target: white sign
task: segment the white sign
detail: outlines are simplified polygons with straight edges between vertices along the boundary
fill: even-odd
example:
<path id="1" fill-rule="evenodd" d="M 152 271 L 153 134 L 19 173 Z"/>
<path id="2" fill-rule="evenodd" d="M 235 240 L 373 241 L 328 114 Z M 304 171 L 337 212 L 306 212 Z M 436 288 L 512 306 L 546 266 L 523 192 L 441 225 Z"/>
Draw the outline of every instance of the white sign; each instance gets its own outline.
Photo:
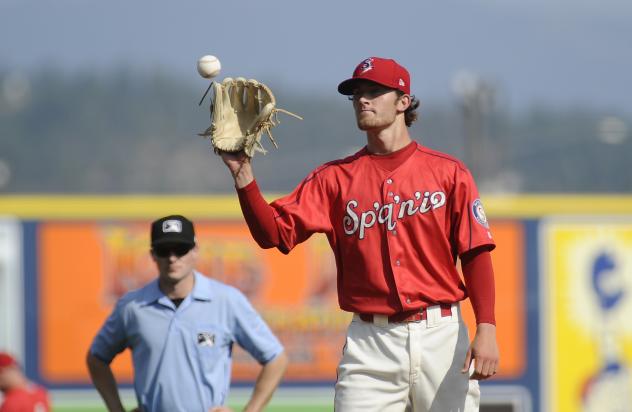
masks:
<path id="1" fill-rule="evenodd" d="M 24 292 L 23 288 L 24 278 L 22 263 L 23 256 L 22 251 L 22 235 L 21 224 L 17 219 L 0 217 L 0 349 L 8 352 L 23 362 L 24 334 L 24 322 L 23 315 L 24 311 L 23 300 Z"/>

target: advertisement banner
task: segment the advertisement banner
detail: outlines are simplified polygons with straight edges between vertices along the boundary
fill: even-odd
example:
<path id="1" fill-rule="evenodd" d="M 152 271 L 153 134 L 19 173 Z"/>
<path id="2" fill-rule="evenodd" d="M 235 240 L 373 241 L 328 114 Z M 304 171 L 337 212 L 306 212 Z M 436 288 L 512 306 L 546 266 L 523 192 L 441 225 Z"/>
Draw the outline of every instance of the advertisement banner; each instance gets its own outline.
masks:
<path id="1" fill-rule="evenodd" d="M 40 273 L 40 367 L 42 377 L 48 381 L 60 383 L 86 381 L 85 354 L 92 339 L 120 296 L 143 285 L 158 276 L 149 252 L 149 222 L 51 222 L 41 224 L 39 229 Z M 196 234 L 200 249 L 198 269 L 201 273 L 239 288 L 259 311 L 286 347 L 292 363 L 285 377 L 292 380 L 335 380 L 335 368 L 344 340 L 344 331 L 351 317 L 337 308 L 335 273 L 329 250 L 316 239 L 298 247 L 286 256 L 275 250 L 262 250 L 255 244 L 244 222 L 197 221 Z M 234 381 L 253 381 L 259 366 L 236 346 L 234 354 Z M 113 368 L 122 381 L 131 381 L 132 371 L 129 351 L 114 359 Z"/>
<path id="2" fill-rule="evenodd" d="M 543 344 L 542 358 L 544 405 L 543 410 L 561 412 L 592 411 L 609 412 L 628 410 L 632 404 L 632 295 L 632 221 L 584 218 L 575 220 L 551 219 L 542 225 L 540 244 L 542 248 L 541 278 L 543 287 L 541 311 Z"/>
<path id="3" fill-rule="evenodd" d="M 286 347 L 290 360 L 290 365 L 285 377 L 286 381 L 305 382 L 334 381 L 346 330 L 352 315 L 338 309 L 335 260 L 324 235 L 314 236 L 285 256 L 276 250 L 263 250 L 256 245 L 243 221 L 197 219 L 195 223 L 200 255 L 198 270 L 205 275 L 235 286 L 245 293 Z M 158 276 L 149 253 L 149 221 L 116 221 L 48 221 L 39 224 L 38 235 L 40 300 L 39 327 L 40 375 L 48 382 L 57 384 L 88 382 L 84 357 L 92 339 L 120 296 L 143 285 Z M 522 225 L 516 222 L 508 221 L 495 224 L 493 228 L 498 250 L 492 253 L 497 282 L 497 321 L 499 325 L 499 343 L 504 354 L 501 378 L 518 377 L 525 368 L 524 259 Z M 253 381 L 260 367 L 244 352 L 235 345 L 233 381 Z M 131 358 L 127 350 L 113 362 L 113 367 L 119 380 L 130 382 L 132 378 Z M 468 302 L 463 305 L 467 319 L 473 324 L 473 316 Z"/>

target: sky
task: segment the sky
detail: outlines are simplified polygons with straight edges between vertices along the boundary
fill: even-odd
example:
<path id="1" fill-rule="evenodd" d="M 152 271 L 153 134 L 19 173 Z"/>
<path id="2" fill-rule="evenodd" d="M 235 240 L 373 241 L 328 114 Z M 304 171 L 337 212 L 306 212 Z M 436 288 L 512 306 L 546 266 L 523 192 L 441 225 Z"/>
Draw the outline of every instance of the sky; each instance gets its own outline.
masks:
<path id="1" fill-rule="evenodd" d="M 632 2 L 621 0 L 584 1 L 580 0 L 429 1 L 327 0 L 312 2 L 297 0 L 187 0 L 183 1 L 113 0 L 106 2 L 90 0 L 0 0 L 0 71 L 26 71 L 54 69 L 73 73 L 84 70 L 100 72 L 127 66 L 148 72 L 159 70 L 204 87 L 209 82 L 199 77 L 195 69 L 197 59 L 206 54 L 216 55 L 222 62 L 222 77 L 252 77 L 267 83 L 283 83 L 299 93 L 337 96 L 336 85 L 350 76 L 355 66 L 367 56 L 393 57 L 411 71 L 412 92 L 422 99 L 454 100 L 453 82 L 458 73 L 469 72 L 498 87 L 501 104 L 516 110 L 542 103 L 555 106 L 591 106 L 617 113 L 632 114 L 632 95 L 630 88 L 632 61 Z"/>

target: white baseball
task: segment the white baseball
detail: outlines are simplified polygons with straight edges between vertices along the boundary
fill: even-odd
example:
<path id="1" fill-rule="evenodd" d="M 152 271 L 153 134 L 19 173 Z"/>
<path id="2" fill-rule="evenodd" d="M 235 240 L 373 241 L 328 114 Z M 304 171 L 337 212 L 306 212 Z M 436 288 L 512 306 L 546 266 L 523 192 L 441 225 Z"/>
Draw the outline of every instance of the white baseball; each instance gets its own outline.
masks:
<path id="1" fill-rule="evenodd" d="M 210 55 L 206 55 L 201 57 L 198 61 L 197 66 L 198 73 L 203 77 L 208 79 L 212 78 L 216 76 L 220 73 L 221 68 L 221 64 L 218 58 L 214 56 Z"/>

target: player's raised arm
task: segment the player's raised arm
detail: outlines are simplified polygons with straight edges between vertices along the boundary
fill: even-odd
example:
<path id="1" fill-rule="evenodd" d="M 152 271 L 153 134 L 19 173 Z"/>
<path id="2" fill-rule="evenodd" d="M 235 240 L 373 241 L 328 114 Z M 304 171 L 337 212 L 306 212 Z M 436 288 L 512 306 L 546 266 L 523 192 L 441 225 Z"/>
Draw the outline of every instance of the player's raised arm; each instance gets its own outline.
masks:
<path id="1" fill-rule="evenodd" d="M 237 189 L 243 188 L 249 184 L 254 180 L 254 173 L 251 164 L 251 158 L 246 155 L 243 151 L 231 153 L 230 152 L 220 151 L 219 154 L 229 170 L 235 182 L 235 185 Z"/>

